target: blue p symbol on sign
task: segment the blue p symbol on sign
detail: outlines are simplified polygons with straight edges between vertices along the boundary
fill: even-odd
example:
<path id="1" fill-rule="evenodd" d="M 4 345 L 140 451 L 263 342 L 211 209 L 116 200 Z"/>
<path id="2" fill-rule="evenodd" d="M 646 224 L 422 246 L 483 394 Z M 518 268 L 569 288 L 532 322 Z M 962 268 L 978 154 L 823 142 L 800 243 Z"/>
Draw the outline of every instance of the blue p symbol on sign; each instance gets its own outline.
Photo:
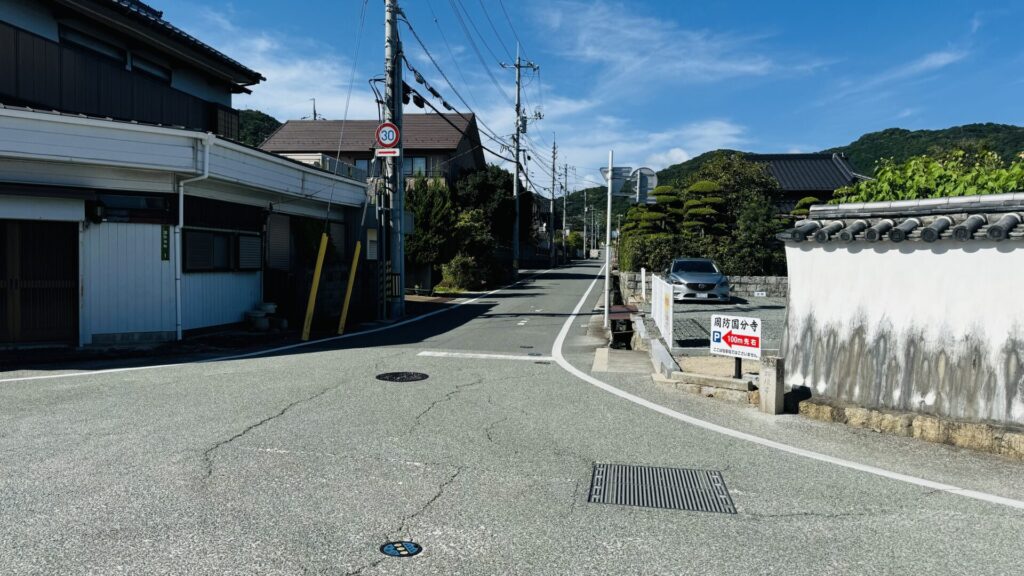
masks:
<path id="1" fill-rule="evenodd" d="M 719 331 L 714 331 L 712 337 L 713 342 L 718 343 L 720 343 L 722 339 L 722 333 Z"/>

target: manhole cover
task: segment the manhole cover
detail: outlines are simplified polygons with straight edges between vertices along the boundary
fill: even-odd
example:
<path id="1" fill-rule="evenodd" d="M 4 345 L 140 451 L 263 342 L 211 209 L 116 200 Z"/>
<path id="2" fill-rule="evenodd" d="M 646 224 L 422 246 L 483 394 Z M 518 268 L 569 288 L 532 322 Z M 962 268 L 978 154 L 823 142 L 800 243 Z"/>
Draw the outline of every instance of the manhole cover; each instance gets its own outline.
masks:
<path id="1" fill-rule="evenodd" d="M 588 501 L 592 503 L 611 504 L 641 507 L 736 514 L 736 510 L 721 473 L 717 471 L 613 464 L 594 464 L 591 488 Z"/>
<path id="2" fill-rule="evenodd" d="M 552 363 L 548 361 L 536 361 L 533 363 L 540 365 L 549 365 Z"/>
<path id="3" fill-rule="evenodd" d="M 535 346 L 525 345 L 521 345 L 520 348 L 523 349 L 533 349 L 534 347 Z"/>
<path id="4" fill-rule="evenodd" d="M 527 355 L 533 357 L 539 357 L 543 355 L 540 353 L 535 352 L 532 352 L 527 354 Z"/>
<path id="5" fill-rule="evenodd" d="M 414 556 L 422 552 L 423 548 L 415 542 L 409 541 L 399 541 L 384 544 L 380 547 L 380 551 L 387 556 L 398 557 L 409 557 Z"/>
<path id="6" fill-rule="evenodd" d="M 427 374 L 415 372 L 391 372 L 377 375 L 376 377 L 378 380 L 392 382 L 412 382 L 425 380 L 429 377 Z"/>

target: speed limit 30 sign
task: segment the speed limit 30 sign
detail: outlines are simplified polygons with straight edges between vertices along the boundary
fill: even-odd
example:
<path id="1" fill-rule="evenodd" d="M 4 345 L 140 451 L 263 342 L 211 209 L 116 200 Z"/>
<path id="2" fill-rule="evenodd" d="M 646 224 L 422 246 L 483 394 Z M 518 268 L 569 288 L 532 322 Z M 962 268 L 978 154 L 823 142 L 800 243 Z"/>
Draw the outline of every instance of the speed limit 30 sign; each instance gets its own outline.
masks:
<path id="1" fill-rule="evenodd" d="M 396 147 L 400 140 L 400 133 L 398 127 L 394 124 L 390 122 L 386 122 L 379 125 L 375 134 L 378 145 L 382 148 L 392 148 Z"/>

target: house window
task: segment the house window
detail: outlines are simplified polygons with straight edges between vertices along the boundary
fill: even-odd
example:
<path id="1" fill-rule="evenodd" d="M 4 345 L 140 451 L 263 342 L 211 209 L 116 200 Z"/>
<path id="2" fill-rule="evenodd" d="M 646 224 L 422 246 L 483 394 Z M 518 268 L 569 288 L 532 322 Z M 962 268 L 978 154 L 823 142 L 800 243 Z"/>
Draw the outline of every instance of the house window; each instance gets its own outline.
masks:
<path id="1" fill-rule="evenodd" d="M 95 203 L 97 207 L 93 209 L 98 221 L 144 223 L 167 224 L 176 224 L 177 220 L 174 212 L 175 204 L 170 196 L 164 195 L 105 194 L 99 194 Z"/>
<path id="2" fill-rule="evenodd" d="M 406 177 L 423 177 L 427 175 L 427 159 L 424 157 L 407 157 L 403 164 L 403 171 Z"/>
<path id="3" fill-rule="evenodd" d="M 262 266 L 262 245 L 260 236 L 226 232 L 191 230 L 185 229 L 183 233 L 184 251 L 184 270 L 190 272 L 219 272 L 260 270 Z"/>
<path id="4" fill-rule="evenodd" d="M 369 175 L 369 159 L 358 159 L 353 163 L 357 170 L 363 171 L 364 175 Z"/>

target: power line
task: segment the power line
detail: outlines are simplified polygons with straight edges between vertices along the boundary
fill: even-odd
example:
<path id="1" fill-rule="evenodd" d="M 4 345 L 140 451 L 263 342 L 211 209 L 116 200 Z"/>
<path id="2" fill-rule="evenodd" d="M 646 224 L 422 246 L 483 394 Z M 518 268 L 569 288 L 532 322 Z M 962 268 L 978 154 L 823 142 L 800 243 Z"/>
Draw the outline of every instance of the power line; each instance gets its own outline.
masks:
<path id="1" fill-rule="evenodd" d="M 470 45 L 480 62 L 484 70 L 497 90 L 508 103 L 512 105 L 512 100 L 504 90 L 493 74 L 490 70 L 481 52 L 474 39 L 470 30 L 453 0 L 448 0 Z"/>
<path id="2" fill-rule="evenodd" d="M 449 0 L 454 10 L 461 9 L 470 25 L 482 42 L 485 48 L 495 61 L 497 61 L 500 65 L 501 59 L 494 52 L 491 48 L 484 35 L 480 33 L 473 19 L 460 0 Z"/>
<path id="3" fill-rule="evenodd" d="M 485 130 L 488 137 L 504 146 L 508 144 L 502 140 L 493 129 L 490 128 L 473 110 L 473 109 L 451 81 L 420 37 L 408 19 L 403 17 L 401 20 L 407 27 L 427 57 L 452 91 L 464 106 L 477 117 L 479 123 Z M 411 66 L 406 59 L 406 65 Z"/>
<path id="4" fill-rule="evenodd" d="M 504 40 L 498 32 L 489 14 L 489 12 L 483 0 L 478 0 L 485 17 L 489 24 L 492 31 L 504 50 L 509 59 L 513 59 L 511 52 Z"/>
<path id="5" fill-rule="evenodd" d="M 499 4 L 503 13 L 516 40 L 520 46 L 524 46 L 519 36 L 513 23 L 505 6 L 503 0 L 499 0 Z"/>
<path id="6" fill-rule="evenodd" d="M 463 82 L 467 87 L 467 91 L 470 95 L 470 99 L 476 104 L 477 102 L 471 90 L 468 88 L 470 84 L 466 78 L 460 66 L 458 66 L 457 60 L 445 33 L 443 28 L 440 24 L 436 13 L 433 8 L 430 0 L 427 0 L 427 4 L 432 16 L 452 61 L 455 65 L 458 73 Z M 464 105 L 469 108 L 469 104 L 463 101 Z"/>

